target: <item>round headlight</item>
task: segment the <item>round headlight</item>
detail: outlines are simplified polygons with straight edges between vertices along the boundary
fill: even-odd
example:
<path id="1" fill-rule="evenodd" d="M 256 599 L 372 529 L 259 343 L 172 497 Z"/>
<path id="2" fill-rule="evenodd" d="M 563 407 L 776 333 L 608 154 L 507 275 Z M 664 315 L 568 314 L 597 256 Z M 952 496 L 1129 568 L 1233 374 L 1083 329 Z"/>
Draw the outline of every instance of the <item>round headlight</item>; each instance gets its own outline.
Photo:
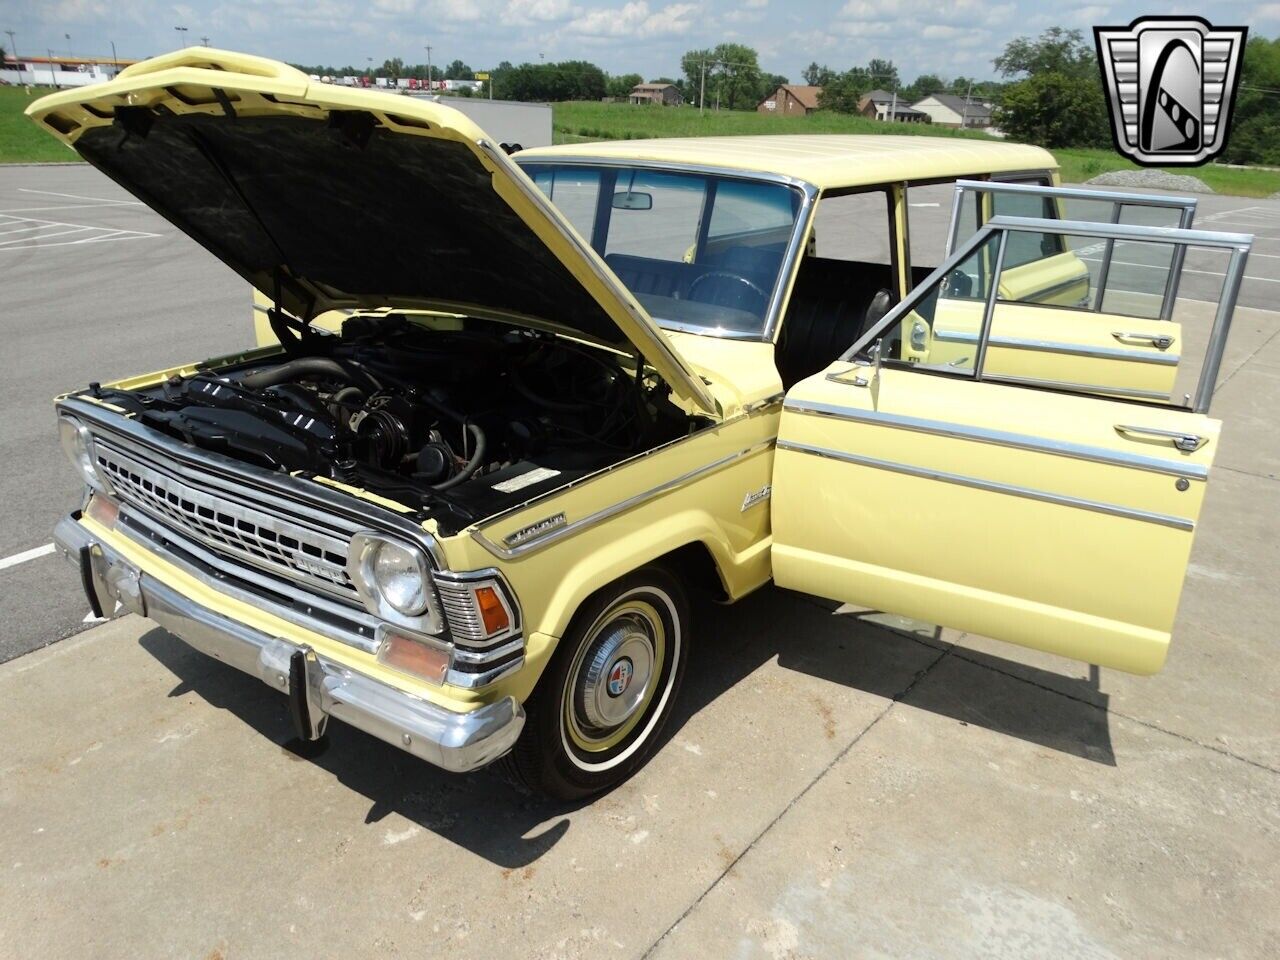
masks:
<path id="1" fill-rule="evenodd" d="M 428 586 L 426 572 L 420 553 L 389 541 L 383 541 L 376 547 L 371 566 L 374 585 L 385 601 L 397 611 L 407 616 L 416 616 L 426 611 L 428 600 Z"/>

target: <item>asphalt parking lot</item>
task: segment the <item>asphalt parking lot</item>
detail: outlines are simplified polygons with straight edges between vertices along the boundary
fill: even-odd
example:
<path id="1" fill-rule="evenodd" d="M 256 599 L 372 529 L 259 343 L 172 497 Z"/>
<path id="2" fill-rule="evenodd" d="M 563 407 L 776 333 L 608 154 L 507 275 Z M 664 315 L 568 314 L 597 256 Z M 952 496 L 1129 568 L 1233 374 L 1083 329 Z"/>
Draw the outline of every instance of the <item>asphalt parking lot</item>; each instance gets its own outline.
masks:
<path id="1" fill-rule="evenodd" d="M 556 807 L 513 793 L 489 772 L 452 778 L 340 725 L 327 752 L 305 760 L 292 751 L 284 701 L 258 681 L 205 658 L 137 617 L 89 625 L 76 575 L 43 549 L 52 525 L 80 494 L 57 444 L 48 398 L 66 388 L 228 351 L 251 342 L 249 295 L 236 276 L 87 167 L 0 168 L 0 331 L 4 332 L 0 560 L 5 616 L 0 669 L 0 954 L 47 957 L 477 956 L 586 957 L 1273 957 L 1280 954 L 1280 712 L 1275 642 L 1280 564 L 1280 313 L 1271 313 L 1280 280 L 1280 202 L 1204 196 L 1198 224 L 1258 237 L 1212 413 L 1226 422 L 1167 667 L 1154 679 L 1102 671 L 976 638 L 766 590 L 731 608 L 697 608 L 689 679 L 666 745 L 643 772 L 590 806 Z M 948 209 L 913 208 L 913 229 L 942 230 Z"/>

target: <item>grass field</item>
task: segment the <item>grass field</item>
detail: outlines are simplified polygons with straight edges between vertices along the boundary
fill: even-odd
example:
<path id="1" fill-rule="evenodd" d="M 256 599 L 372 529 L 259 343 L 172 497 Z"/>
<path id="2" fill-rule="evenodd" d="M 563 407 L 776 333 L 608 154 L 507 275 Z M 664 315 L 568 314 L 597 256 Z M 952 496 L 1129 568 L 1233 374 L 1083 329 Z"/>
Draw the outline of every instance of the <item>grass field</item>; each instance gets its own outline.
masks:
<path id="1" fill-rule="evenodd" d="M 617 103 L 571 102 L 554 104 L 554 139 L 558 144 L 610 139 L 801 133 L 887 133 L 986 139 L 981 133 L 910 124 L 889 125 L 859 117 L 821 112 L 805 118 L 781 118 L 743 111 L 709 111 L 703 116 L 694 108 L 659 108 Z M 0 87 L 0 163 L 72 161 L 78 157 L 33 124 L 21 113 L 36 95 L 28 97 L 21 87 Z M 1169 170 L 1199 177 L 1218 193 L 1254 197 L 1267 196 L 1280 190 L 1280 171 L 1243 170 L 1211 165 L 1193 170 Z M 1065 149 L 1054 151 L 1061 165 L 1063 182 L 1078 183 L 1104 172 L 1137 168 L 1111 150 Z"/>
<path id="2" fill-rule="evenodd" d="M 22 87 L 4 86 L 0 88 L 0 163 L 54 162 L 79 160 L 78 156 L 51 136 L 38 128 L 23 113 L 27 105 L 40 95 L 34 91 L 29 97 Z"/>

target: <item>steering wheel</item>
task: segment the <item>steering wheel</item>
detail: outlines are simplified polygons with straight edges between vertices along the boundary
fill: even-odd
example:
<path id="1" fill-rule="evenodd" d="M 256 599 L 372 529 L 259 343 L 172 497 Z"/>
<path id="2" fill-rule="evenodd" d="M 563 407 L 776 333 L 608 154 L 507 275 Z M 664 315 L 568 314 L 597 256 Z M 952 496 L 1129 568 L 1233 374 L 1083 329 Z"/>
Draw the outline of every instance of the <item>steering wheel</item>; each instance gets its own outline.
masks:
<path id="1" fill-rule="evenodd" d="M 699 276 L 691 284 L 687 294 L 688 300 L 696 300 L 695 294 L 700 285 L 705 281 L 712 279 L 719 279 L 731 281 L 744 285 L 761 300 L 762 304 L 768 300 L 767 294 L 756 284 L 746 277 L 732 272 L 720 270 L 713 270 Z"/>

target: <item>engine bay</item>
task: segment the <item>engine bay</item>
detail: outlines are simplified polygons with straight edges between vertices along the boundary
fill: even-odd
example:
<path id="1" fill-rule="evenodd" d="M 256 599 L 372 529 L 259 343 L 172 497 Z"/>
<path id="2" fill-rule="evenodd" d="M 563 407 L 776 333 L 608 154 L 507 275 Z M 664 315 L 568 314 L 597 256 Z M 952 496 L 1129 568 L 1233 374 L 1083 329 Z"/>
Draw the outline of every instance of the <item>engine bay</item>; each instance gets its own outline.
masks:
<path id="1" fill-rule="evenodd" d="M 269 469 L 326 477 L 392 499 L 435 519 L 446 534 L 697 429 L 701 422 L 670 402 L 668 386 L 631 357 L 550 334 L 487 322 L 449 321 L 455 329 L 440 329 L 401 314 L 356 315 L 346 320 L 340 335 L 309 334 L 288 343 L 280 357 L 208 369 L 140 389 L 91 388 L 95 395 L 135 414 L 141 423 L 209 451 Z"/>

